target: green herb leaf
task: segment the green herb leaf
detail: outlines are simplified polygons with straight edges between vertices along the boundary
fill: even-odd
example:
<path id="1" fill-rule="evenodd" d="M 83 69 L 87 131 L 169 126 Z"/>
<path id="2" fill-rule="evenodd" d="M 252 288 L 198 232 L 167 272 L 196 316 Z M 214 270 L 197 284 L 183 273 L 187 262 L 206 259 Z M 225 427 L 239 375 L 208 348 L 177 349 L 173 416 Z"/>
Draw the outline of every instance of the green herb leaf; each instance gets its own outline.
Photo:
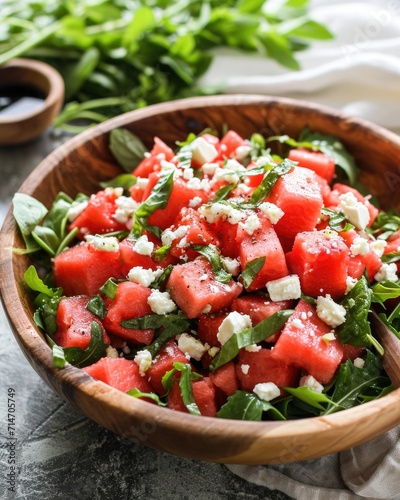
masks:
<path id="1" fill-rule="evenodd" d="M 201 413 L 194 399 L 192 389 L 192 372 L 190 364 L 183 365 L 179 382 L 179 386 L 181 390 L 181 394 L 183 402 L 186 407 L 190 413 L 194 415 L 201 416 Z"/>
<path id="2" fill-rule="evenodd" d="M 88 366 L 98 361 L 103 356 L 108 345 L 104 343 L 102 330 L 100 326 L 96 321 L 92 321 L 91 326 L 91 339 L 88 347 L 84 350 L 78 347 L 63 348 L 65 360 L 74 366 L 82 368 L 83 367 Z"/>
<path id="3" fill-rule="evenodd" d="M 372 291 L 373 293 L 371 299 L 372 302 L 383 303 L 387 300 L 396 298 L 400 297 L 400 284 L 388 281 L 384 281 L 376 283 L 372 286 Z"/>
<path id="4" fill-rule="evenodd" d="M 263 403 L 255 394 L 239 390 L 232 395 L 228 397 L 227 402 L 223 405 L 221 407 L 217 414 L 217 417 L 239 420 L 261 421 L 263 412 Z"/>
<path id="5" fill-rule="evenodd" d="M 209 202 L 212 203 L 219 202 L 226 199 L 228 197 L 232 190 L 236 188 L 238 186 L 235 184 L 228 184 L 224 186 L 223 186 L 217 191 L 215 197 Z"/>
<path id="6" fill-rule="evenodd" d="M 217 249 L 214 245 L 192 245 L 191 247 L 196 251 L 202 255 L 207 258 L 211 265 L 213 270 L 214 275 L 216 280 L 222 283 L 229 283 L 232 278 L 232 275 L 228 273 L 223 267 L 221 262 L 220 255 Z"/>
<path id="7" fill-rule="evenodd" d="M 233 334 L 227 342 L 223 345 L 221 349 L 211 362 L 209 369 L 214 371 L 236 357 L 238 354 L 240 349 L 260 342 L 271 336 L 282 328 L 293 312 L 293 310 L 280 310 L 262 321 L 252 328 L 248 328 L 241 332 Z"/>
<path id="8" fill-rule="evenodd" d="M 348 223 L 346 217 L 341 212 L 337 212 L 333 210 L 323 207 L 321 210 L 321 214 L 328 216 L 329 220 L 328 225 L 336 231 L 341 232 L 350 230 L 355 228 L 352 224 Z"/>
<path id="9" fill-rule="evenodd" d="M 88 310 L 97 316 L 101 319 L 105 319 L 104 318 L 106 314 L 106 308 L 103 299 L 99 296 L 101 295 L 93 295 L 95 296 L 91 297 L 86 307 Z"/>
<path id="10" fill-rule="evenodd" d="M 147 398 L 151 399 L 155 402 L 160 406 L 167 406 L 167 403 L 163 402 L 160 398 L 156 393 L 145 393 L 136 388 L 134 388 L 126 392 L 129 395 L 138 398 Z"/>
<path id="11" fill-rule="evenodd" d="M 114 299 L 116 295 L 118 289 L 118 285 L 117 281 L 113 278 L 109 278 L 99 289 L 100 292 L 107 297 L 111 299 Z"/>
<path id="12" fill-rule="evenodd" d="M 286 159 L 283 162 L 273 167 L 264 178 L 262 182 L 257 187 L 253 192 L 248 202 L 249 205 L 257 205 L 263 202 L 270 192 L 279 178 L 293 168 L 296 164 L 290 160 Z"/>
<path id="13" fill-rule="evenodd" d="M 40 202 L 31 196 L 21 193 L 16 193 L 13 198 L 13 215 L 22 235 L 27 251 L 30 253 L 40 250 L 40 246 L 32 236 L 32 233 L 38 224 L 39 225 L 48 212 L 47 208 Z"/>
<path id="14" fill-rule="evenodd" d="M 143 143 L 138 137 L 126 129 L 117 128 L 112 130 L 109 137 L 109 149 L 117 161 L 126 171 L 131 173 L 144 158 L 144 155 L 147 150 Z"/>
<path id="15" fill-rule="evenodd" d="M 108 181 L 100 182 L 100 186 L 104 189 L 107 187 L 111 187 L 115 188 L 118 187 L 122 187 L 125 191 L 129 191 L 130 187 L 131 187 L 136 184 L 136 177 L 130 173 L 125 173 L 127 174 L 123 174 L 119 175 L 112 179 Z"/>
<path id="16" fill-rule="evenodd" d="M 247 289 L 251 284 L 264 265 L 266 257 L 262 256 L 255 259 L 247 263 L 244 270 L 239 277 L 242 282 L 244 287 Z"/>
<path id="17" fill-rule="evenodd" d="M 308 387 L 296 387 L 295 388 L 289 387 L 282 388 L 288 393 L 292 395 L 296 398 L 319 410 L 325 411 L 326 407 L 322 405 L 330 404 L 336 406 L 336 405 L 326 394 L 322 393 L 318 393 L 312 390 Z"/>

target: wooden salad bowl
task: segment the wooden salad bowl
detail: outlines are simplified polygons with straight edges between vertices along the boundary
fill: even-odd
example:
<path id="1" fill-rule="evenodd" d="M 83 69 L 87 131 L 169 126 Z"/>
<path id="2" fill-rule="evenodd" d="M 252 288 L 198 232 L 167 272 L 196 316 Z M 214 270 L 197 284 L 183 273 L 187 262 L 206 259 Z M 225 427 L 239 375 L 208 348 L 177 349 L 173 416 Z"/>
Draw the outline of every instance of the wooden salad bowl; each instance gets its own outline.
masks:
<path id="1" fill-rule="evenodd" d="M 16 339 L 29 362 L 47 384 L 82 413 L 102 426 L 133 441 L 170 453 L 192 458 L 224 463 L 258 464 L 292 462 L 318 457 L 345 449 L 367 441 L 400 424 L 400 388 L 380 399 L 323 417 L 316 417 L 293 421 L 255 422 L 199 417 L 161 407 L 134 398 L 93 379 L 80 369 L 68 365 L 63 369 L 54 368 L 51 350 L 45 341 L 43 334 L 33 321 L 32 297 L 23 280 L 23 274 L 30 263 L 29 257 L 13 253 L 12 248 L 24 247 L 10 209 L 1 232 L 0 259 L 1 268 L 0 281 L 3 303 Z M 58 192 L 63 191 L 73 197 L 79 192 L 91 193 L 98 189 L 98 182 L 111 178 L 121 172 L 108 149 L 109 131 L 122 126 L 137 134 L 149 148 L 157 135 L 173 147 L 176 141 L 185 139 L 189 132 L 198 133 L 210 126 L 220 132 L 227 126 L 247 138 L 255 131 L 267 136 L 285 134 L 296 138 L 305 125 L 314 131 L 337 136 L 354 156 L 361 170 L 360 180 L 380 201 L 383 208 L 400 207 L 400 198 L 396 195 L 400 178 L 400 138 L 393 133 L 360 119 L 349 118 L 329 108 L 289 99 L 258 96 L 231 95 L 193 98 L 151 106 L 116 117 L 73 138 L 46 157 L 21 186 L 20 192 L 31 195 L 49 207 Z M 399 373 L 398 357 L 394 372 Z"/>

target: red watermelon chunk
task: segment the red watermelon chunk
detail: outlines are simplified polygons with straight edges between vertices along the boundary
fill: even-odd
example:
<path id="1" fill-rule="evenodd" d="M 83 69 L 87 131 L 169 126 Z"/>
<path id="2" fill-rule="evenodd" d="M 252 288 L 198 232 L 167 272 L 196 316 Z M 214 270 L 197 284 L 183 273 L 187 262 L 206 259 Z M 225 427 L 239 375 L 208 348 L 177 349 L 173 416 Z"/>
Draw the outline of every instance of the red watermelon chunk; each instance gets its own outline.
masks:
<path id="1" fill-rule="evenodd" d="M 273 359 L 292 364 L 301 368 L 311 375 L 322 384 L 328 384 L 332 379 L 343 357 L 343 346 L 338 340 L 326 341 L 321 337 L 333 330 L 317 316 L 315 308 L 304 300 L 300 300 L 294 312 L 285 325 L 278 340 L 275 345 L 271 355 Z"/>
<path id="2" fill-rule="evenodd" d="M 215 386 L 207 376 L 203 378 L 192 381 L 192 389 L 194 401 L 197 405 L 202 416 L 206 416 L 215 417 L 217 412 L 216 395 Z M 168 408 L 188 413 L 187 409 L 183 402 L 179 385 L 179 380 L 175 380 L 171 391 L 168 396 Z"/>
<path id="3" fill-rule="evenodd" d="M 53 336 L 53 340 L 60 346 L 64 348 L 77 347 L 83 349 L 87 348 L 91 339 L 91 325 L 93 321 L 97 321 L 103 332 L 103 337 L 104 343 L 109 344 L 110 340 L 99 318 L 86 308 L 90 298 L 86 296 L 75 296 L 73 297 L 66 297 L 60 300 L 57 310 L 56 318 L 57 330 Z"/>
<path id="4" fill-rule="evenodd" d="M 120 324 L 120 322 L 130 319 L 138 318 L 152 313 L 151 307 L 148 305 L 147 300 L 151 293 L 150 289 L 142 285 L 132 282 L 119 282 L 115 298 L 109 303 L 107 312 L 103 323 L 106 330 L 131 342 L 141 344 L 150 344 L 154 334 L 154 329 L 147 329 L 143 330 L 123 328 Z"/>
<path id="5" fill-rule="evenodd" d="M 234 299 L 242 292 L 242 286 L 231 279 L 228 283 L 222 283 L 216 280 L 210 263 L 202 257 L 193 261 L 175 266 L 171 273 L 166 286 L 169 291 L 172 298 L 188 318 L 194 318 L 199 316 L 206 310 L 210 313 L 229 307 Z"/>
<path id="6" fill-rule="evenodd" d="M 289 150 L 288 159 L 298 162 L 299 166 L 310 169 L 323 178 L 329 183 L 332 182 L 335 171 L 335 164 L 334 160 L 323 153 L 319 152 L 312 151 L 301 148 Z"/>
<path id="7" fill-rule="evenodd" d="M 382 261 L 376 252 L 370 246 L 368 253 L 364 254 L 353 254 L 351 248 L 356 239 L 360 237 L 359 233 L 355 229 L 341 232 L 340 234 L 350 250 L 349 255 L 348 266 L 349 268 L 348 275 L 359 280 L 366 269 L 366 271 L 370 282 L 373 281 L 374 277 L 382 265 Z"/>
<path id="8" fill-rule="evenodd" d="M 98 192 L 90 197 L 87 207 L 79 214 L 69 226 L 69 231 L 75 228 L 79 228 L 79 232 L 78 236 L 82 238 L 87 234 L 100 234 L 127 229 L 126 224 L 118 222 L 114 216 L 117 208 L 115 201 L 118 197 L 114 189 L 108 188 Z"/>
<path id="9" fill-rule="evenodd" d="M 120 256 L 119 252 L 113 252 L 101 251 L 86 243 L 81 243 L 64 251 L 54 258 L 53 270 L 55 283 L 57 287 L 62 287 L 64 294 L 69 296 L 76 295 L 87 295 L 91 296 L 97 293 L 100 287 L 111 277 L 118 279 L 123 278 L 120 262 Z"/>
<path id="10" fill-rule="evenodd" d="M 123 392 L 126 392 L 134 388 L 135 388 L 142 392 L 147 393 L 152 392 L 152 388 L 146 377 L 141 376 L 139 372 L 139 368 L 135 361 L 122 358 L 118 358 L 104 357 L 95 363 L 82 369 L 94 378 L 103 382 Z"/>
<path id="11" fill-rule="evenodd" d="M 215 386 L 222 391 L 226 396 L 230 396 L 239 388 L 237 379 L 236 374 L 235 365 L 232 360 L 211 373 L 210 371 L 209 377 Z"/>
<path id="12" fill-rule="evenodd" d="M 339 202 L 339 196 L 349 192 L 353 193 L 357 200 L 362 203 L 366 206 L 369 212 L 370 218 L 367 226 L 371 226 L 379 212 L 379 209 L 370 202 L 368 197 L 364 197 L 358 190 L 347 185 L 339 183 L 334 183 L 332 190 L 332 195 L 337 194 L 338 198 L 337 199 L 337 205 Z"/>
<path id="13" fill-rule="evenodd" d="M 162 379 L 165 373 L 173 369 L 173 362 L 187 363 L 187 360 L 184 354 L 178 347 L 174 340 L 170 340 L 162 346 L 159 352 L 148 371 L 148 379 L 157 394 L 161 395 L 161 396 L 165 394 L 165 390 L 162 383 Z"/>
<path id="14" fill-rule="evenodd" d="M 252 392 L 255 386 L 259 383 L 272 382 L 279 387 L 292 386 L 296 385 L 299 375 L 299 369 L 291 364 L 289 360 L 283 359 L 277 359 L 272 356 L 273 350 L 262 348 L 258 351 L 250 352 L 245 349 L 241 349 L 239 353 L 238 361 L 236 365 L 236 373 L 239 383 L 240 388 L 245 391 Z"/>
<path id="15" fill-rule="evenodd" d="M 153 147 L 149 154 L 141 161 L 133 171 L 133 174 L 137 177 L 148 177 L 152 172 L 161 170 L 161 161 L 165 160 L 170 162 L 174 156 L 173 150 L 168 146 L 159 138 L 155 136 Z"/>
<path id="16" fill-rule="evenodd" d="M 222 347 L 217 337 L 219 327 L 224 319 L 228 316 L 228 312 L 220 312 L 213 314 L 201 314 L 198 318 L 198 325 L 197 334 L 199 338 L 204 344 L 206 343 L 210 345 L 210 347 Z"/>
<path id="17" fill-rule="evenodd" d="M 299 275 L 302 292 L 307 295 L 314 297 L 322 295 L 330 294 L 332 298 L 339 299 L 345 294 L 346 286 L 348 259 L 349 250 L 342 237 L 335 232 L 331 231 L 311 231 L 299 233 L 295 238 L 292 251 L 287 257 L 288 263 L 292 272 Z"/>
<path id="18" fill-rule="evenodd" d="M 247 291 L 254 291 L 265 287 L 266 283 L 269 281 L 281 278 L 288 275 L 288 270 L 284 252 L 282 246 L 271 222 L 261 213 L 257 215 L 261 224 L 260 228 L 254 231 L 251 235 L 239 224 L 236 238 L 239 246 L 239 258 L 242 272 L 250 262 L 260 257 L 265 257 L 265 261 L 263 266 L 254 278 L 250 285 L 248 286 Z"/>
<path id="19" fill-rule="evenodd" d="M 315 172 L 307 168 L 299 167 L 294 167 L 292 170 L 280 177 L 272 189 L 266 201 L 276 204 L 284 213 L 281 219 L 275 224 L 274 228 L 280 239 L 286 240 L 286 249 L 290 251 L 290 244 L 294 239 L 297 233 L 305 231 L 311 231 L 316 225 L 318 221 L 323 203 L 320 185 L 316 177 Z"/>

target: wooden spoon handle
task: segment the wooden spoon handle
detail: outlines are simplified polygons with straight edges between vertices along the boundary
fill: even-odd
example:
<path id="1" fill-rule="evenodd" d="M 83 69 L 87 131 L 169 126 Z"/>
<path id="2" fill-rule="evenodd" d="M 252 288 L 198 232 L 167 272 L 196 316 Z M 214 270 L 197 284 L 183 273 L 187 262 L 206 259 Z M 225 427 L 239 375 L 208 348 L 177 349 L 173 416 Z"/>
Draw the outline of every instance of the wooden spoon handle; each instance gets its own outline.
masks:
<path id="1" fill-rule="evenodd" d="M 396 388 L 400 388 L 400 340 L 392 333 L 373 310 L 371 316 L 371 324 L 373 335 L 376 337 L 383 347 L 385 352 L 381 360 L 382 365 L 393 384 Z"/>

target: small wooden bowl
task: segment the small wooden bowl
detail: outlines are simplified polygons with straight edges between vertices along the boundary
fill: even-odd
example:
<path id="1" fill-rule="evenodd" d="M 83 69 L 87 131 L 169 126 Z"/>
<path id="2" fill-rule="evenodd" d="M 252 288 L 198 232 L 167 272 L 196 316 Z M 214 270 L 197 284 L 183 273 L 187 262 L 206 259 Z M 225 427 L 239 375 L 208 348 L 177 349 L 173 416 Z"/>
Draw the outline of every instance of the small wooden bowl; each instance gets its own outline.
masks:
<path id="1" fill-rule="evenodd" d="M 91 378 L 78 368 L 69 366 L 61 370 L 54 368 L 51 351 L 33 320 L 31 296 L 23 282 L 23 274 L 30 262 L 28 257 L 13 254 L 11 249 L 23 245 L 10 211 L 1 232 L 0 257 L 1 270 L 0 281 L 3 302 L 15 336 L 23 352 L 36 371 L 58 394 L 95 422 L 133 441 L 181 456 L 217 462 L 255 464 L 292 462 L 318 457 L 354 446 L 371 439 L 400 424 L 400 388 L 378 400 L 324 417 L 317 417 L 294 421 L 266 422 L 237 421 L 195 416 L 163 408 L 131 397 Z M 175 141 L 185 139 L 189 132 L 197 133 L 208 127 L 221 131 L 226 125 L 248 138 L 254 131 L 269 135 L 288 134 L 294 137 L 306 126 L 316 131 L 337 136 L 354 156 L 362 170 L 360 179 L 372 193 L 378 196 L 385 208 L 395 204 L 400 208 L 400 199 L 394 195 L 399 178 L 400 138 L 394 134 L 367 122 L 346 117 L 328 108 L 283 98 L 233 95 L 193 98 L 152 106 L 120 116 L 85 132 L 58 148 L 39 165 L 23 184 L 19 191 L 33 196 L 49 206 L 60 189 L 73 197 L 79 192 L 89 193 L 98 189 L 98 182 L 116 176 L 120 171 L 108 149 L 109 131 L 118 127 L 125 127 L 142 138 L 147 146 L 151 147 L 155 134 L 174 147 Z"/>
<path id="2" fill-rule="evenodd" d="M 16 86 L 31 87 L 35 89 L 44 96 L 44 101 L 32 110 L 11 116 L 0 116 L 0 145 L 8 145 L 19 144 L 27 142 L 40 136 L 50 125 L 60 110 L 63 102 L 64 94 L 64 83 L 60 74 L 52 67 L 44 63 L 28 59 L 15 59 L 0 67 L 0 88 Z"/>

